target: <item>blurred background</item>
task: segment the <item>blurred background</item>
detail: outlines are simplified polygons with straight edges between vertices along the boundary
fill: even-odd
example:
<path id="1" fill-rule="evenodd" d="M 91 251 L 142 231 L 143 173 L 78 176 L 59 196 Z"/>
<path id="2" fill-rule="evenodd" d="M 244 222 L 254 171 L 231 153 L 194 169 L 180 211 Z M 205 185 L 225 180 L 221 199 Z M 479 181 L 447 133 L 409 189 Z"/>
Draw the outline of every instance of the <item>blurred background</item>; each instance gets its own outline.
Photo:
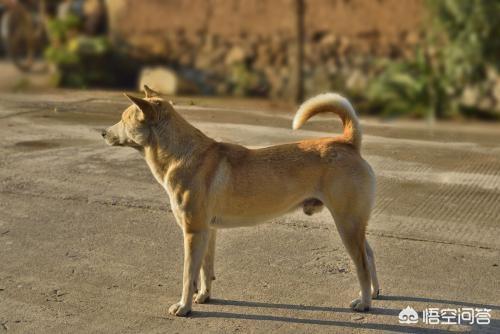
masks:
<path id="1" fill-rule="evenodd" d="M 198 333 L 245 333 L 363 333 L 384 332 L 413 333 L 500 333 L 500 49 L 500 0 L 29 0 L 0 0 L 0 258 L 0 333 Z M 213 139 L 254 148 L 342 133 L 340 119 L 335 115 L 317 115 L 298 131 L 290 130 L 296 105 L 311 95 L 333 90 L 347 96 L 362 115 L 363 137 L 362 153 L 377 175 L 377 196 L 366 234 L 375 251 L 383 298 L 374 302 L 373 312 L 354 315 L 346 305 L 359 291 L 354 268 L 327 210 L 308 219 L 298 211 L 256 228 L 219 231 L 213 304 L 195 306 L 192 320 L 185 321 L 166 316 L 168 305 L 178 300 L 182 273 L 182 238 L 166 195 L 136 150 L 108 147 L 101 137 L 102 130 L 117 122 L 130 103 L 120 92 L 127 91 L 139 96 L 143 83 L 165 94 L 182 116 Z M 463 322 L 441 313 L 441 324 L 400 324 L 398 316 L 408 305 L 418 311 L 439 307 L 442 311 L 491 308 L 491 325 Z"/>
<path id="2" fill-rule="evenodd" d="M 7 91 L 54 88 L 139 89 L 145 83 L 164 94 L 231 97 L 253 97 L 296 103 L 311 95 L 326 91 L 339 91 L 354 100 L 360 112 L 390 117 L 401 116 L 433 120 L 437 118 L 476 118 L 497 121 L 500 117 L 500 1 L 490 0 L 408 0 L 404 1 L 392 0 L 151 0 L 145 1 L 117 0 L 1 0 L 1 37 L 0 89 Z"/>

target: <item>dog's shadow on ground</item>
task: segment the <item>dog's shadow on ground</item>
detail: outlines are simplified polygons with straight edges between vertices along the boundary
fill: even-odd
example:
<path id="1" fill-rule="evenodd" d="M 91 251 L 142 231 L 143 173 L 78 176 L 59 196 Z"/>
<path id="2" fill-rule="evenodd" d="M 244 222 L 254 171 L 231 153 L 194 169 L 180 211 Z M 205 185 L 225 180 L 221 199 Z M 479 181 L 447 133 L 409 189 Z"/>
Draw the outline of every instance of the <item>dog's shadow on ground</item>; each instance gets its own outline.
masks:
<path id="1" fill-rule="evenodd" d="M 284 322 L 302 324 L 308 324 L 362 329 L 366 329 L 407 333 L 448 333 L 457 332 L 445 329 L 416 327 L 409 325 L 397 324 L 386 324 L 359 322 L 301 318 L 295 317 L 254 314 L 231 312 L 196 311 L 191 316 L 195 318 L 218 318 Z M 253 308 L 262 309 L 280 309 L 302 311 L 313 311 L 326 312 L 349 313 L 363 315 L 363 313 L 357 313 L 348 308 L 344 308 L 287 304 L 217 299 L 211 299 L 210 304 L 216 305 Z M 494 310 L 500 310 L 500 306 L 439 299 L 434 299 L 422 297 L 400 296 L 380 296 L 378 300 L 382 300 L 413 302 L 427 303 L 433 305 L 445 304 L 450 305 L 456 305 L 459 307 L 488 308 Z M 372 307 L 369 314 L 393 316 L 396 323 L 401 309 L 382 308 Z M 500 328 L 500 321 L 496 319 L 491 319 L 490 329 Z"/>

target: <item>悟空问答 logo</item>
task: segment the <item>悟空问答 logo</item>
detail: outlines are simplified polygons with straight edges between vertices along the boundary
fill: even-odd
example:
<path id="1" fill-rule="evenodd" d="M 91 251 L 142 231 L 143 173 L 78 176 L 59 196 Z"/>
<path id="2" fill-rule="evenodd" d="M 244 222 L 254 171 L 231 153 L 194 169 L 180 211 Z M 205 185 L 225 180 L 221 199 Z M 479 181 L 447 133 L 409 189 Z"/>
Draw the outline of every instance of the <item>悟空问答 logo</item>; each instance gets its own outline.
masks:
<path id="1" fill-rule="evenodd" d="M 402 310 L 399 314 L 399 323 L 410 324 L 414 324 L 418 322 L 418 318 L 419 318 L 418 314 L 412 307 L 408 306 Z"/>

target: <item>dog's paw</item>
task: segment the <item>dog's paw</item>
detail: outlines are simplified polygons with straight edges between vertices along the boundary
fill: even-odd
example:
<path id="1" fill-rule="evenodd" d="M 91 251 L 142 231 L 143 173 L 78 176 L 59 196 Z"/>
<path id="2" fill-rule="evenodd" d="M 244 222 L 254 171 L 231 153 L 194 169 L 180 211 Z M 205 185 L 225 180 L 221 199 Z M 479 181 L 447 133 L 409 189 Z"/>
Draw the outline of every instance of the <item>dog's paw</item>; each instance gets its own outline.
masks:
<path id="1" fill-rule="evenodd" d="M 202 291 L 197 293 L 196 293 L 193 300 L 194 300 L 195 303 L 199 304 L 203 304 L 209 302 L 210 298 L 210 292 L 208 291 Z"/>
<path id="2" fill-rule="evenodd" d="M 171 305 L 168 312 L 173 315 L 183 317 L 189 315 L 191 312 L 191 308 L 179 302 L 180 303 L 178 303 Z"/>
<path id="3" fill-rule="evenodd" d="M 380 293 L 380 289 L 376 289 L 376 291 L 373 287 L 371 290 L 371 295 L 372 299 L 377 299 L 379 297 Z M 359 296 L 361 299 L 362 294 L 363 293 L 359 292 Z"/>
<path id="4" fill-rule="evenodd" d="M 370 308 L 370 307 L 369 303 L 364 302 L 360 299 L 354 299 L 350 304 L 350 308 L 355 311 L 360 312 L 364 312 L 369 310 Z"/>

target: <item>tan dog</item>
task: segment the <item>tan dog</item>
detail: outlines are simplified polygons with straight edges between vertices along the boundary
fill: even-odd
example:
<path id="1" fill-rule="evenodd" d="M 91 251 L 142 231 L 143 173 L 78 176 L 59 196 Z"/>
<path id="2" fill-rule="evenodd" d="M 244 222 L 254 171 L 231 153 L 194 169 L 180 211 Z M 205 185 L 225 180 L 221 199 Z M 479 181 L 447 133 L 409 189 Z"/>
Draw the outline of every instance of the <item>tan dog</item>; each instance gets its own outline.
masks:
<path id="1" fill-rule="evenodd" d="M 373 253 L 365 238 L 365 231 L 374 199 L 375 179 L 372 169 L 360 155 L 361 131 L 355 112 L 349 102 L 341 96 L 331 93 L 317 96 L 304 103 L 298 111 L 293 121 L 293 128 L 297 129 L 316 113 L 333 112 L 339 115 L 343 122 L 344 132 L 341 137 L 316 139 L 258 149 L 250 149 L 234 144 L 218 142 L 208 137 L 191 125 L 176 112 L 171 104 L 158 97 L 157 93 L 145 86 L 146 99 L 126 95 L 134 103 L 123 112 L 121 121 L 101 133 L 109 145 L 137 148 L 143 155 L 157 181 L 164 187 L 170 198 L 171 207 L 184 236 L 184 264 L 182 299 L 169 308 L 169 313 L 179 316 L 186 316 L 191 310 L 193 296 L 197 287 L 197 279 L 201 278 L 200 290 L 194 298 L 195 303 L 203 303 L 209 300 L 214 272 L 214 258 L 216 230 L 222 228 L 256 225 L 301 207 L 306 214 L 312 214 L 320 210 L 325 205 L 332 214 L 343 242 L 355 265 L 361 288 L 360 298 L 353 301 L 350 306 L 357 311 L 365 311 L 369 309 L 372 297 L 377 297 L 379 289 L 376 273 Z"/>

